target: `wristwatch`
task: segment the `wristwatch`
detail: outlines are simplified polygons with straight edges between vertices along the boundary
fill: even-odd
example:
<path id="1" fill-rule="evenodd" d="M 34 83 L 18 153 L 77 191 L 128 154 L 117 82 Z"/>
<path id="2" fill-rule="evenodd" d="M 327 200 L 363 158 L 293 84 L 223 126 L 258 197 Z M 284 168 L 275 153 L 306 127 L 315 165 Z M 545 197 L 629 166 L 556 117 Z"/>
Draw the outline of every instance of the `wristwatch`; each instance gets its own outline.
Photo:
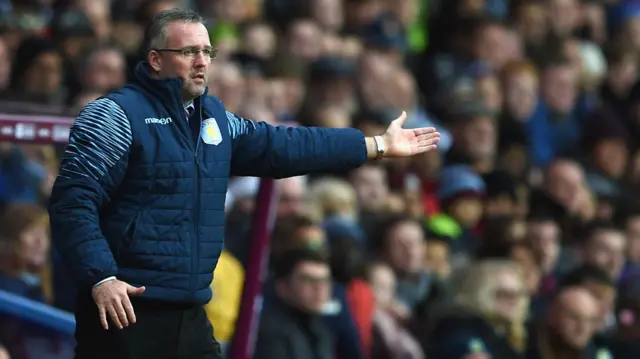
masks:
<path id="1" fill-rule="evenodd" d="M 375 160 L 379 160 L 383 158 L 386 151 L 385 143 L 384 142 L 381 136 L 374 136 L 374 140 L 376 144 L 376 149 L 377 155 L 375 159 Z"/>

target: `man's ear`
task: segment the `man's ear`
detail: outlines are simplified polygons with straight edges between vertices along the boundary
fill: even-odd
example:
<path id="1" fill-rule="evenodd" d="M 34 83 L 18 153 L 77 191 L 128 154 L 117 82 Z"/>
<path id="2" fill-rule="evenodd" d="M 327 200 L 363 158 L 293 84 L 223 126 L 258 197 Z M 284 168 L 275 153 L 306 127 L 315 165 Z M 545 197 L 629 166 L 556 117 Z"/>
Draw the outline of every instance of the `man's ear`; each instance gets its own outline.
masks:
<path id="1" fill-rule="evenodd" d="M 161 68 L 162 59 L 159 53 L 153 50 L 149 51 L 148 56 L 147 55 L 148 62 L 154 72 L 159 72 Z"/>

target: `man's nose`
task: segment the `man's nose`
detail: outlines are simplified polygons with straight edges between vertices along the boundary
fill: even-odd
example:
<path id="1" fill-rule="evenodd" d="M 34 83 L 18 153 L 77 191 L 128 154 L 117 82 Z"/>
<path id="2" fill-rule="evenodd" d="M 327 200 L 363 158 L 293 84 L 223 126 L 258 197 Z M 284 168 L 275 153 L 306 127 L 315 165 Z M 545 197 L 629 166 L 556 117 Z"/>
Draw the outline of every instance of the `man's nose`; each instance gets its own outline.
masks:
<path id="1" fill-rule="evenodd" d="M 194 60 L 194 66 L 198 68 L 206 67 L 210 62 L 211 61 L 210 57 L 206 55 L 202 52 L 199 52 Z"/>

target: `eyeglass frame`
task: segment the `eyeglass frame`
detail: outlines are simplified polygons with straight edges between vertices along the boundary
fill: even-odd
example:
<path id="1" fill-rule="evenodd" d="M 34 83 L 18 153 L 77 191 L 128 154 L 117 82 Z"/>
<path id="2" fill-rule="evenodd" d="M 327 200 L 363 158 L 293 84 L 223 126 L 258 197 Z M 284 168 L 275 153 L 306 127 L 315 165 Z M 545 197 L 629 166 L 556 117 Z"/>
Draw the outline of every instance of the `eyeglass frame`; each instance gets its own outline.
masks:
<path id="1" fill-rule="evenodd" d="M 162 52 L 167 52 L 176 53 L 184 57 L 194 59 L 201 53 L 203 53 L 207 59 L 207 57 L 211 60 L 216 59 L 218 50 L 214 47 L 201 49 L 194 46 L 188 46 L 190 47 L 179 48 L 181 49 L 163 48 L 152 48 L 151 51 Z M 189 55 L 184 52 L 190 50 L 196 52 L 192 55 Z M 207 55 L 203 52 L 207 50 L 211 50 L 211 54 L 207 56 Z"/>

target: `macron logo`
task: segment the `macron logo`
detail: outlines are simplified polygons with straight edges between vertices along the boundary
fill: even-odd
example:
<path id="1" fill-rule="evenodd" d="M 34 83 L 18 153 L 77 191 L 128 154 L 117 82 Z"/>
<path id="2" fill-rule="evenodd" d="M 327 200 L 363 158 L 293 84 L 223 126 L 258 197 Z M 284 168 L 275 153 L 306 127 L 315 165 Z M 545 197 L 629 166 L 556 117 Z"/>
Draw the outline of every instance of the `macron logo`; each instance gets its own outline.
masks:
<path id="1" fill-rule="evenodd" d="M 155 124 L 166 125 L 170 123 L 172 123 L 172 119 L 169 117 L 165 118 L 145 118 L 145 123 L 148 124 Z"/>

